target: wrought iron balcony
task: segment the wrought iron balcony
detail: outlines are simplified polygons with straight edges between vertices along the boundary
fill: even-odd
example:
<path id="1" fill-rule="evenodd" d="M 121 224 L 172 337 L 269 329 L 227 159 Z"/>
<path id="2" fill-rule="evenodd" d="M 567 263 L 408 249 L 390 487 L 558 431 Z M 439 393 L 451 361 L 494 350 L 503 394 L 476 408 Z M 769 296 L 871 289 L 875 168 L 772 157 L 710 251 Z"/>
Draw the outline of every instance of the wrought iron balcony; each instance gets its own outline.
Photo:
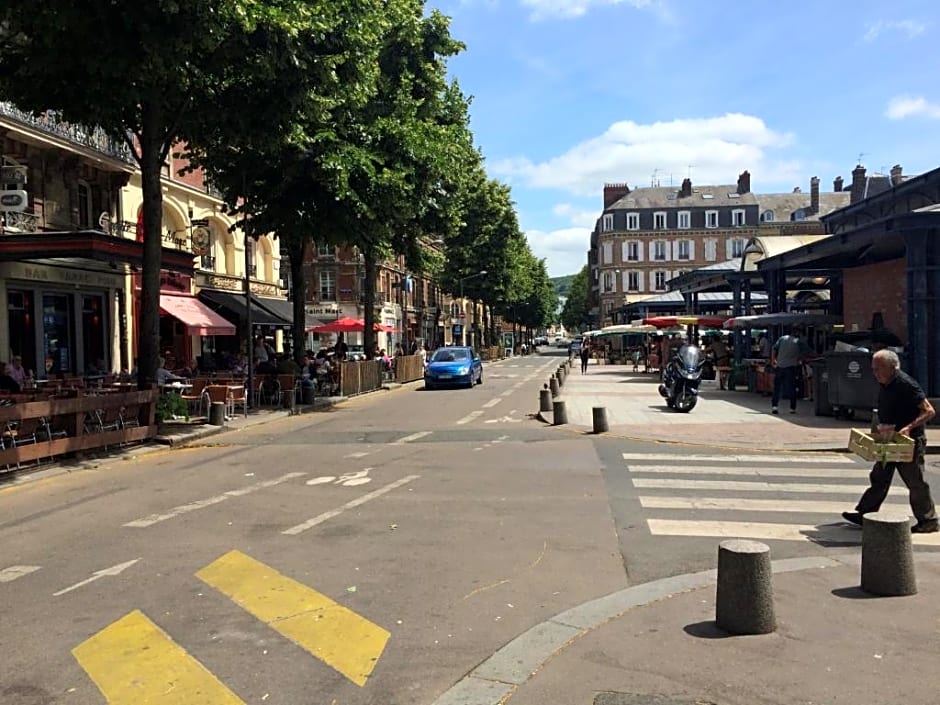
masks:
<path id="1" fill-rule="evenodd" d="M 2 229 L 10 232 L 31 233 L 39 231 L 40 217 L 32 213 L 22 212 L 7 212 L 0 215 L 0 222 L 2 222 Z"/>
<path id="2" fill-rule="evenodd" d="M 64 121 L 56 111 L 46 111 L 37 115 L 20 109 L 10 102 L 0 101 L 0 116 L 6 117 L 43 132 L 63 138 L 81 146 L 93 149 L 114 158 L 131 164 L 135 163 L 129 147 L 122 141 L 116 140 L 97 127 L 92 128 Z"/>

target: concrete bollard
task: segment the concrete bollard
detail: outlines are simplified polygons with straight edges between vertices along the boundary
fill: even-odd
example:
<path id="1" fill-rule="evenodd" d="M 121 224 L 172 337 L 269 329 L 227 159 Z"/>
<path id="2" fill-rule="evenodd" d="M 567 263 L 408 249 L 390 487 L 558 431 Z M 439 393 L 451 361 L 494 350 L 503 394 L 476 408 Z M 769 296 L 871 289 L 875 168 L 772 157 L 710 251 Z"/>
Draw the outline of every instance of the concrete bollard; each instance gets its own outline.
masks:
<path id="1" fill-rule="evenodd" d="M 593 421 L 593 429 L 595 434 L 607 432 L 609 429 L 607 417 L 606 407 L 592 407 Z"/>
<path id="2" fill-rule="evenodd" d="M 553 410 L 551 390 L 544 388 L 539 391 L 539 412 L 548 412 Z"/>
<path id="3" fill-rule="evenodd" d="M 225 402 L 212 402 L 210 406 L 208 424 L 216 426 L 224 426 L 225 420 Z"/>
<path id="4" fill-rule="evenodd" d="M 559 396 L 559 386 L 557 378 L 553 376 L 549 381 L 549 385 L 550 393 L 553 398 Z"/>
<path id="5" fill-rule="evenodd" d="M 563 425 L 568 423 L 566 409 L 565 401 L 554 400 L 553 405 L 553 425 Z"/>
<path id="6" fill-rule="evenodd" d="M 723 541 L 719 545 L 716 608 L 716 623 L 719 628 L 729 633 L 742 635 L 772 633 L 776 628 L 772 584 L 772 570 L 769 547 L 765 544 L 753 541 L 736 539 Z"/>
<path id="7" fill-rule="evenodd" d="M 561 374 L 561 373 L 556 371 L 554 375 L 554 377 L 560 389 L 563 386 L 564 382 L 563 378 Z"/>
<path id="8" fill-rule="evenodd" d="M 916 594 L 917 590 L 909 518 L 898 513 L 878 512 L 863 515 L 862 557 L 861 566 L 861 589 L 873 595 L 886 596 L 903 596 Z"/>

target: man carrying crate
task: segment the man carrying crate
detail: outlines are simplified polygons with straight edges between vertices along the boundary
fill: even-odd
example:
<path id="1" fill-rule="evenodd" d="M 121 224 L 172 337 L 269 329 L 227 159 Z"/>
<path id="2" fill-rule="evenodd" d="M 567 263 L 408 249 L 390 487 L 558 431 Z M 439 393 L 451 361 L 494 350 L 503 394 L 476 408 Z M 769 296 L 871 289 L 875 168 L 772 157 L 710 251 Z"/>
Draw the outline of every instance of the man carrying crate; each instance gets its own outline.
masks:
<path id="1" fill-rule="evenodd" d="M 861 526 L 863 514 L 877 511 L 886 498 L 896 469 L 910 491 L 910 502 L 916 521 L 911 533 L 934 533 L 940 529 L 934 504 L 924 474 L 926 439 L 925 426 L 936 414 L 919 383 L 901 370 L 898 356 L 892 350 L 879 350 L 872 356 L 872 370 L 880 386 L 877 409 L 880 420 L 877 431 L 882 438 L 891 438 L 895 432 L 911 437 L 915 442 L 913 459 L 909 462 L 876 462 L 869 476 L 870 485 L 859 501 L 855 512 L 842 512 L 843 519 Z"/>

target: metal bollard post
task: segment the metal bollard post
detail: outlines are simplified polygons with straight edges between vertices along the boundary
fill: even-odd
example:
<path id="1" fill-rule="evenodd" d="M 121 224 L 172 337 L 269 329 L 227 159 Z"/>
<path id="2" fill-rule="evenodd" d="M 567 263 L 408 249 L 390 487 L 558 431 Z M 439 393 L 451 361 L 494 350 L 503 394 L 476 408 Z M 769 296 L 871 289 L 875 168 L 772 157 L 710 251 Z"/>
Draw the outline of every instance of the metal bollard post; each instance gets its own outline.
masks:
<path id="1" fill-rule="evenodd" d="M 553 376 L 550 378 L 549 383 L 550 393 L 553 398 L 559 396 L 559 387 L 558 383 L 557 378 Z"/>
<path id="2" fill-rule="evenodd" d="M 872 594 L 883 596 L 903 596 L 916 594 L 917 590 L 910 529 L 910 521 L 907 516 L 885 512 L 868 513 L 863 516 L 863 530 L 861 576 L 861 590 Z"/>
<path id="3" fill-rule="evenodd" d="M 566 409 L 565 401 L 555 400 L 553 403 L 553 425 L 563 425 L 568 423 Z"/>
<path id="4" fill-rule="evenodd" d="M 593 421 L 593 429 L 595 434 L 606 432 L 609 430 L 608 422 L 607 418 L 606 407 L 592 407 Z"/>
<path id="5" fill-rule="evenodd" d="M 552 403 L 552 398 L 551 391 L 547 388 L 539 389 L 539 412 L 548 412 L 553 410 Z"/>
<path id="6" fill-rule="evenodd" d="M 733 634 L 764 634 L 773 632 L 776 628 L 772 584 L 772 568 L 769 548 L 766 544 L 745 540 L 727 540 L 719 543 L 716 607 L 716 623 L 720 629 Z"/>
<path id="7" fill-rule="evenodd" d="M 225 402 L 212 402 L 209 411 L 209 419 L 208 421 L 210 425 L 219 426 L 224 426 L 225 420 Z"/>

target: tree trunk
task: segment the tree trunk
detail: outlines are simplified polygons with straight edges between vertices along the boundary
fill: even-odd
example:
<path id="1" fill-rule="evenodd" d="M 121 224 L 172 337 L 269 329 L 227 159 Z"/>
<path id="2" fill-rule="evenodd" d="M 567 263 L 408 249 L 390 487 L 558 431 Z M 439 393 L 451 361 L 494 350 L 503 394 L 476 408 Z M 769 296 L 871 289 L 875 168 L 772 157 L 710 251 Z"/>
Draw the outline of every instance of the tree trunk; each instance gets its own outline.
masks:
<path id="1" fill-rule="evenodd" d="M 156 372 L 158 367 L 159 341 L 160 284 L 162 263 L 162 194 L 161 179 L 164 126 L 158 109 L 145 103 L 142 107 L 142 119 L 140 139 L 140 162 L 143 203 L 143 262 L 138 311 L 138 369 L 137 380 L 139 389 L 149 389 L 156 381 Z"/>
<path id="2" fill-rule="evenodd" d="M 292 344 L 295 362 L 300 365 L 306 350 L 306 315 L 305 311 L 306 293 L 306 284 L 303 268 L 309 240 L 302 236 L 290 237 L 288 244 L 293 300 Z"/>
<path id="3" fill-rule="evenodd" d="M 364 293 L 364 320 L 365 324 L 363 336 L 364 351 L 367 359 L 374 359 L 375 343 L 375 309 L 374 304 L 377 263 L 374 250 L 370 247 L 366 247 L 362 250 L 365 270 Z M 388 351 L 388 355 L 392 355 L 394 351 Z"/>
<path id="4" fill-rule="evenodd" d="M 479 340 L 482 339 L 482 333 L 480 324 L 479 309 L 476 298 L 471 298 L 472 311 L 473 317 L 473 328 L 470 346 L 475 350 L 479 350 L 480 345 Z"/>

